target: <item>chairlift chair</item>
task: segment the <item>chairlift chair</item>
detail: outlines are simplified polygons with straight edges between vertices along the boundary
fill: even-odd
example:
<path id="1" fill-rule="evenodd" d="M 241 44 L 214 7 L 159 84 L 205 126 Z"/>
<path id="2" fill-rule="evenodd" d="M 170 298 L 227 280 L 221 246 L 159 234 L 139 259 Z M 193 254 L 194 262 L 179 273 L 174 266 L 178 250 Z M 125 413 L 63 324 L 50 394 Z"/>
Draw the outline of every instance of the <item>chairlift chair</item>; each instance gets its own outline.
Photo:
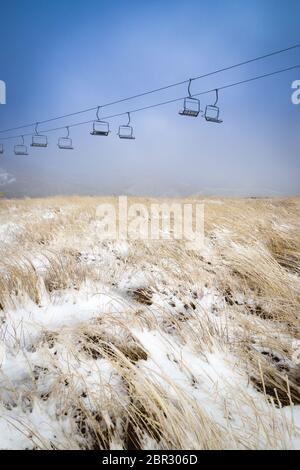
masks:
<path id="1" fill-rule="evenodd" d="M 69 138 L 69 127 L 67 127 L 67 136 L 65 137 L 60 137 L 58 140 L 58 145 L 59 149 L 73 150 L 74 149 L 72 144 L 72 140 L 73 139 Z"/>
<path id="2" fill-rule="evenodd" d="M 218 101 L 218 91 L 217 89 L 215 90 L 216 94 L 216 100 L 214 104 L 215 105 L 207 105 L 206 108 L 204 116 L 206 120 L 206 121 L 211 122 L 218 123 L 222 123 L 223 121 L 219 118 L 220 112 L 219 108 L 220 107 L 216 106 Z"/>
<path id="3" fill-rule="evenodd" d="M 135 138 L 135 136 L 133 134 L 133 128 L 134 127 L 130 126 L 130 113 L 126 113 L 128 114 L 128 123 L 125 125 L 121 125 L 120 124 L 117 136 L 118 135 L 120 139 L 129 139 L 134 140 Z"/>
<path id="4" fill-rule="evenodd" d="M 104 121 L 101 121 L 99 117 L 99 113 L 100 107 L 98 107 L 97 112 L 97 120 L 93 122 L 93 128 L 90 134 L 96 136 L 108 136 L 110 132 L 109 125 L 109 123 Z"/>
<path id="5" fill-rule="evenodd" d="M 4 154 L 4 146 L 1 142 L 0 145 L 0 154 Z"/>
<path id="6" fill-rule="evenodd" d="M 35 130 L 35 135 L 32 136 L 32 140 L 31 147 L 35 147 L 46 148 L 48 145 L 48 141 L 47 136 L 41 135 L 38 132 L 38 124 L 40 123 L 36 123 Z"/>
<path id="7" fill-rule="evenodd" d="M 196 117 L 199 115 L 200 111 L 200 102 L 198 99 L 192 98 L 185 98 L 184 101 L 183 109 L 179 111 L 179 114 L 185 116 Z"/>
<path id="8" fill-rule="evenodd" d="M 190 87 L 192 80 L 193 79 L 189 79 L 188 92 L 189 96 L 184 99 L 183 105 L 183 109 L 179 111 L 179 114 L 184 116 L 197 117 L 201 111 L 200 106 L 200 100 L 193 98 L 190 92 Z"/>
<path id="9" fill-rule="evenodd" d="M 15 155 L 22 155 L 27 156 L 28 154 L 27 150 L 27 146 L 25 145 L 20 145 L 18 144 L 14 146 L 14 151 Z"/>
<path id="10" fill-rule="evenodd" d="M 72 144 L 72 139 L 65 137 L 60 137 L 58 141 L 58 145 L 59 149 L 66 149 L 73 150 L 74 148 Z"/>
<path id="11" fill-rule="evenodd" d="M 19 155 L 27 156 L 28 154 L 27 147 L 24 142 L 24 136 L 20 136 L 22 137 L 22 144 L 16 144 L 14 147 L 14 151 L 15 155 L 21 156 Z"/>

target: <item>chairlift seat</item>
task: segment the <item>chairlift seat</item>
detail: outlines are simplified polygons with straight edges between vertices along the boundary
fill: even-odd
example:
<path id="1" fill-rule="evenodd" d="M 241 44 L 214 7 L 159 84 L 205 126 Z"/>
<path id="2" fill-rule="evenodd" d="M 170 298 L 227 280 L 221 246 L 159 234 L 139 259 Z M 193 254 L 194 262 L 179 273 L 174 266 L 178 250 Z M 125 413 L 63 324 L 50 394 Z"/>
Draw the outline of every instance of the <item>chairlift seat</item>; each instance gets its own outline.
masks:
<path id="1" fill-rule="evenodd" d="M 61 149 L 67 149 L 72 150 L 74 149 L 72 143 L 72 139 L 65 137 L 61 137 L 63 138 L 59 138 L 58 143 L 58 147 Z"/>
<path id="2" fill-rule="evenodd" d="M 14 151 L 15 155 L 26 155 L 24 156 L 28 155 L 27 148 L 27 147 L 28 146 L 19 144 L 14 146 Z"/>
<path id="3" fill-rule="evenodd" d="M 90 132 L 91 135 L 98 136 L 108 136 L 110 132 L 109 128 L 109 124 L 108 122 L 100 121 L 94 121 L 93 126 L 93 128 L 92 132 Z"/>
<path id="4" fill-rule="evenodd" d="M 47 137 L 45 136 L 40 135 L 36 135 L 32 137 L 32 140 L 31 147 L 35 147 L 46 148 L 48 145 Z"/>
<path id="5" fill-rule="evenodd" d="M 200 102 L 198 99 L 189 97 L 184 99 L 184 104 L 183 109 L 179 111 L 180 116 L 181 115 L 193 117 L 197 117 L 199 115 L 200 111 Z"/>
<path id="6" fill-rule="evenodd" d="M 122 125 L 118 127 L 120 128 L 119 129 L 118 134 L 119 138 L 124 139 L 135 139 L 134 135 L 133 134 L 133 130 L 132 126 L 126 125 Z"/>
<path id="7" fill-rule="evenodd" d="M 219 118 L 220 110 L 219 112 L 219 107 L 212 105 L 207 105 L 206 108 L 204 118 L 205 116 L 206 121 L 211 122 L 217 123 L 221 123 L 224 122 L 220 119 Z"/>

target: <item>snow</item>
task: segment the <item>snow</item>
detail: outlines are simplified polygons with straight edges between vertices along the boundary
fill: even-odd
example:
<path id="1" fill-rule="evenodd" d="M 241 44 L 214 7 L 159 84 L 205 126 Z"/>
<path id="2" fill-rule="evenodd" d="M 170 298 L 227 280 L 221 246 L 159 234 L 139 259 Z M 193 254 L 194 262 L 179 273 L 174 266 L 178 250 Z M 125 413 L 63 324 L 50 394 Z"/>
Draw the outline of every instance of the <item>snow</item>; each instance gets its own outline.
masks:
<path id="1" fill-rule="evenodd" d="M 10 222 L 9 223 L 5 223 L 0 225 L 0 242 L 2 243 L 6 243 L 12 241 L 16 234 L 20 233 L 20 229 L 21 229 L 20 225 Z"/>
<path id="2" fill-rule="evenodd" d="M 6 354 L 5 345 L 0 343 L 0 368 L 2 367 L 4 363 L 6 358 Z"/>
<path id="3" fill-rule="evenodd" d="M 122 310 L 122 299 L 117 299 L 115 295 L 112 297 L 109 292 L 105 293 L 105 287 L 103 287 L 103 293 L 95 294 L 87 300 L 85 295 L 72 292 L 65 293 L 61 298 L 59 304 L 48 303 L 43 306 L 38 306 L 32 302 L 24 308 L 20 308 L 16 310 L 7 311 L 6 317 L 6 321 L 1 329 L 4 333 L 4 343 L 10 346 L 12 345 L 19 344 L 27 349 L 36 342 L 44 330 L 58 331 L 62 327 L 81 324 L 107 312 L 117 312 Z"/>
<path id="4" fill-rule="evenodd" d="M 42 214 L 42 218 L 46 220 L 53 219 L 55 218 L 55 213 L 54 215 L 51 211 L 47 211 Z"/>
<path id="5" fill-rule="evenodd" d="M 0 310 L 0 449 L 55 448 L 59 449 L 84 448 L 90 444 L 78 429 L 76 410 L 82 407 L 93 417 L 99 415 L 100 408 L 103 429 L 115 429 L 110 445 L 110 449 L 122 449 L 124 445 L 122 434 L 126 412 L 133 403 L 126 382 L 129 376 L 133 382 L 139 378 L 158 389 L 161 398 L 183 412 L 186 406 L 203 418 L 221 435 L 223 448 L 300 448 L 300 405 L 275 408 L 251 383 L 247 368 L 232 346 L 238 337 L 246 337 L 245 325 L 231 320 L 224 297 L 216 284 L 209 282 L 209 270 L 193 278 L 195 267 L 192 262 L 185 266 L 186 279 L 181 278 L 181 268 L 171 256 L 150 261 L 135 244 L 125 241 L 101 242 L 97 239 L 96 222 L 90 222 L 84 236 L 71 230 L 68 237 L 63 234 L 55 236 L 48 248 L 50 256 L 46 256 L 44 247 L 37 246 L 32 250 L 25 246 L 21 254 L 33 265 L 39 280 L 41 298 L 37 304 L 24 295 L 16 306 Z M 55 249 L 68 250 L 74 249 L 76 256 L 76 267 L 82 267 L 92 274 L 91 278 L 84 278 L 76 287 L 47 292 L 44 281 L 51 266 L 51 257 Z M 5 222 L 0 225 L 0 241 L 11 245 L 16 250 L 15 238 L 24 228 L 24 220 L 34 219 L 47 225 L 54 222 L 58 212 L 52 207 L 40 206 L 34 214 L 25 213 L 23 222 Z M 117 364 L 116 359 L 101 353 L 101 338 L 108 348 L 130 348 L 132 344 L 142 347 L 146 354 L 127 364 L 128 370 Z M 230 240 L 231 232 L 226 228 L 216 230 L 201 252 L 201 264 L 212 263 L 217 257 L 215 242 L 219 240 L 220 246 Z M 250 343 L 253 351 L 274 353 L 275 349 L 262 345 L 263 333 L 261 326 L 269 320 L 252 319 L 257 328 Z M 151 302 L 145 305 L 137 301 L 131 294 L 135 291 L 144 289 L 151 294 Z M 144 448 L 160 449 L 160 442 L 145 432 L 142 438 Z M 198 448 L 197 434 L 187 424 L 186 441 L 191 448 Z M 241 291 L 233 295 L 237 305 L 253 304 L 254 300 Z M 83 340 L 83 336 L 92 342 L 96 330 L 99 354 L 91 354 Z M 13 205 L 9 207 L 10 217 L 18 220 L 18 209 Z M 279 326 L 270 324 L 270 330 L 282 338 Z M 284 365 L 290 365 L 278 350 L 277 355 Z M 235 243 L 236 252 L 242 251 L 243 247 Z M 217 200 L 209 200 L 213 204 L 224 204 Z M 225 329 L 227 342 L 221 340 Z M 294 351 L 298 350 L 298 342 L 293 344 Z M 198 282 L 185 280 L 190 276 Z"/>
<path id="6" fill-rule="evenodd" d="M 26 398 L 29 392 L 47 395 L 54 386 L 58 370 L 61 375 L 70 378 L 73 392 L 78 396 L 84 395 L 83 402 L 92 411 L 101 405 L 106 426 L 111 426 L 110 405 L 112 400 L 121 413 L 129 399 L 120 375 L 106 359 L 78 358 L 66 341 L 57 340 L 55 346 L 50 350 L 40 344 L 45 332 L 54 332 L 72 340 L 72 333 L 75 327 L 87 324 L 108 313 L 122 314 L 125 309 L 121 299 L 116 299 L 103 285 L 103 292 L 87 298 L 82 292 L 67 292 L 60 299 L 60 303 L 48 303 L 40 308 L 33 303 L 23 308 L 7 311 L 6 320 L 2 328 L 2 359 L 0 373 L 1 402 L 5 404 L 0 415 L 0 449 L 48 448 L 51 441 L 53 448 L 76 448 L 81 446 L 81 439 L 73 430 L 74 422 L 71 416 L 58 415 L 57 403 L 53 397 L 44 402 L 34 399 L 27 403 Z M 257 416 L 253 414 L 253 408 L 249 403 L 249 397 L 254 401 L 257 412 L 263 416 L 269 406 L 264 399 L 249 383 L 246 372 L 241 372 L 237 359 L 228 351 L 221 351 L 216 347 L 202 354 L 187 345 L 182 345 L 179 337 L 158 331 L 135 327 L 130 330 L 148 354 L 147 360 L 140 360 L 137 365 L 139 371 L 166 393 L 170 400 L 178 400 L 179 393 L 202 408 L 204 414 L 228 434 L 226 447 L 231 448 L 232 442 L 230 429 L 239 431 L 241 449 L 250 437 L 256 440 L 257 448 L 264 448 L 265 438 L 262 425 L 261 435 L 254 435 Z M 147 282 L 147 276 L 138 270 L 120 279 L 119 290 L 144 286 Z M 210 311 L 217 298 L 217 294 L 205 289 L 199 303 L 201 308 Z M 295 424 L 299 427 L 300 407 L 293 409 Z M 299 437 L 292 437 L 289 447 L 299 447 Z M 33 383 L 33 368 L 47 373 L 40 372 L 38 380 Z M 122 444 L 116 436 L 111 448 L 121 448 Z M 150 438 L 145 436 L 145 445 L 155 447 Z M 176 298 L 177 307 L 181 308 L 182 302 Z M 243 394 L 247 394 L 248 400 L 239 399 Z M 192 433 L 189 438 L 191 443 L 195 437 Z M 287 419 L 291 419 L 286 408 Z"/>
<path id="7" fill-rule="evenodd" d="M 124 272 L 120 280 L 119 281 L 118 286 L 121 291 L 125 291 L 132 290 L 141 288 L 145 288 L 150 285 L 149 284 L 149 273 L 147 273 L 143 271 L 136 271 L 134 268 L 130 271 Z"/>
<path id="8" fill-rule="evenodd" d="M 120 310 L 120 304 L 104 293 L 81 303 L 78 294 L 77 302 L 71 302 L 72 293 L 69 293 L 64 304 L 50 305 L 40 308 L 33 304 L 22 309 L 8 312 L 7 319 L 2 327 L 3 349 L 7 350 L 0 369 L 0 394 L 2 413 L 0 409 L 0 449 L 19 449 L 39 447 L 48 448 L 50 440 L 54 448 L 76 448 L 80 443 L 80 436 L 72 440 L 74 422 L 71 416 L 67 416 L 58 410 L 59 402 L 52 395 L 45 401 L 38 400 L 36 396 L 47 396 L 56 384 L 58 371 L 61 376 L 68 377 L 68 382 L 72 383 L 72 392 L 79 396 L 83 395 L 82 402 L 92 411 L 101 406 L 104 419 L 109 427 L 111 420 L 109 410 L 113 395 L 118 391 L 118 400 L 120 409 L 127 404 L 127 397 L 122 380 L 110 363 L 104 359 L 78 358 L 70 347 L 66 338 L 70 339 L 76 327 L 105 314 L 108 309 L 114 311 Z M 55 345 L 50 350 L 43 340 L 45 333 L 58 335 Z M 59 335 L 63 335 L 63 341 L 59 341 Z"/>

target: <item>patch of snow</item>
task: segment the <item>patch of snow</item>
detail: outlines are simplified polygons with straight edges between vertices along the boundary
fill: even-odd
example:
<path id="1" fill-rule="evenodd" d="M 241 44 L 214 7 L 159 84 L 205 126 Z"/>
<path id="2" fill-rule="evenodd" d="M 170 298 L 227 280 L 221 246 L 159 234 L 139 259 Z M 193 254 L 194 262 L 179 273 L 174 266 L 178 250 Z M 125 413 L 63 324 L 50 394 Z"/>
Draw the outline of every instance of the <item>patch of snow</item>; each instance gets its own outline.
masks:
<path id="1" fill-rule="evenodd" d="M 119 281 L 118 285 L 121 291 L 125 291 L 142 288 L 149 286 L 150 279 L 149 278 L 149 274 L 144 271 L 138 271 L 133 269 L 131 270 L 128 269 L 127 271 L 123 273 L 123 275 Z"/>
<path id="2" fill-rule="evenodd" d="M 227 352 L 216 351 L 200 356 L 186 346 L 181 345 L 169 336 L 155 331 L 144 331 L 134 331 L 137 337 L 149 355 L 147 361 L 139 361 L 139 367 L 147 377 L 159 384 L 170 398 L 176 399 L 179 395 L 174 385 L 180 390 L 182 394 L 196 401 L 203 412 L 227 432 L 230 438 L 230 428 L 239 432 L 240 440 L 246 445 L 251 427 L 257 432 L 255 420 L 258 419 L 253 412 L 253 405 L 260 416 L 262 423 L 262 431 L 260 435 L 253 434 L 251 438 L 257 441 L 256 448 L 262 448 L 266 445 L 268 437 L 263 431 L 269 418 L 266 418 L 269 406 L 262 395 L 249 385 L 247 374 L 241 370 L 236 358 Z M 236 445 L 229 438 L 228 449 Z M 247 421 L 247 427 L 243 424 Z M 271 420 L 268 425 L 272 425 Z"/>
<path id="3" fill-rule="evenodd" d="M 19 344 L 28 349 L 36 342 L 44 330 L 56 331 L 65 326 L 80 324 L 109 312 L 119 312 L 125 308 L 121 300 L 103 289 L 103 293 L 96 295 L 92 295 L 89 300 L 80 298 L 80 294 L 66 294 L 61 300 L 59 304 L 47 303 L 43 306 L 38 306 L 32 303 L 23 308 L 7 311 L 5 317 L 6 319 L 0 330 L 3 340 L 8 346 L 11 345 Z"/>
<path id="4" fill-rule="evenodd" d="M 49 220 L 49 219 L 53 219 L 55 218 L 55 214 L 52 213 L 54 212 L 48 211 L 44 212 L 42 215 L 42 219 Z"/>
<path id="5" fill-rule="evenodd" d="M 14 239 L 15 235 L 20 233 L 20 231 L 22 228 L 21 226 L 15 223 L 9 222 L 10 223 L 1 224 L 0 227 L 0 241 L 2 242 L 6 242 L 6 243 L 10 242 Z"/>

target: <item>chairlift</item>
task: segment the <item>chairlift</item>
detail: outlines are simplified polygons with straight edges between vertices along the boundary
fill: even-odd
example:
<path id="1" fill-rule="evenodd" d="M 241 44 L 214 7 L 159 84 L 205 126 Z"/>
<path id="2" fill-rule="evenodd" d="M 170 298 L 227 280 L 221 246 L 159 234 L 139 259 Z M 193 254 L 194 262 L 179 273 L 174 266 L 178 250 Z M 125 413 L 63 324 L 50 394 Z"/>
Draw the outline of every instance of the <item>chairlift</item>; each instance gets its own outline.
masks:
<path id="1" fill-rule="evenodd" d="M 120 139 L 131 139 L 131 140 L 135 139 L 135 136 L 133 134 L 133 128 L 134 127 L 130 126 L 131 117 L 130 119 L 130 114 L 129 112 L 127 113 L 128 117 L 128 123 L 125 125 L 121 125 L 120 124 L 117 136 L 118 135 Z"/>
<path id="2" fill-rule="evenodd" d="M 1 142 L 0 145 L 0 154 L 4 154 L 4 146 Z"/>
<path id="3" fill-rule="evenodd" d="M 220 118 L 219 120 L 220 111 L 218 106 L 216 106 L 218 102 L 218 89 L 215 90 L 216 94 L 216 100 L 214 104 L 215 105 L 207 105 L 206 108 L 204 116 L 206 120 L 206 121 L 211 122 L 217 123 L 221 123 L 223 122 Z"/>
<path id="4" fill-rule="evenodd" d="M 32 140 L 31 147 L 35 147 L 46 148 L 48 145 L 48 141 L 47 136 L 41 135 L 38 132 L 38 124 L 40 123 L 36 123 L 35 128 L 35 135 L 32 136 Z"/>
<path id="5" fill-rule="evenodd" d="M 183 109 L 179 111 L 179 114 L 184 116 L 197 117 L 199 114 L 201 109 L 200 108 L 200 100 L 193 98 L 190 92 L 190 88 L 192 80 L 193 79 L 189 79 L 188 92 L 189 96 L 184 99 L 183 105 Z"/>
<path id="6" fill-rule="evenodd" d="M 90 134 L 96 136 L 108 136 L 110 132 L 109 125 L 109 123 L 104 121 L 101 121 L 99 117 L 99 115 L 100 105 L 97 109 L 97 120 L 93 122 L 93 128 Z"/>
<path id="7" fill-rule="evenodd" d="M 72 140 L 73 139 L 69 138 L 69 128 L 68 126 L 66 127 L 67 131 L 67 136 L 65 137 L 60 137 L 58 140 L 58 145 L 59 149 L 65 149 L 72 150 L 74 149 L 72 144 Z"/>
<path id="8" fill-rule="evenodd" d="M 26 156 L 28 155 L 27 146 L 25 144 L 24 140 L 24 136 L 21 136 L 22 140 L 22 144 L 16 144 L 14 147 L 14 151 L 15 155 L 22 155 Z"/>

